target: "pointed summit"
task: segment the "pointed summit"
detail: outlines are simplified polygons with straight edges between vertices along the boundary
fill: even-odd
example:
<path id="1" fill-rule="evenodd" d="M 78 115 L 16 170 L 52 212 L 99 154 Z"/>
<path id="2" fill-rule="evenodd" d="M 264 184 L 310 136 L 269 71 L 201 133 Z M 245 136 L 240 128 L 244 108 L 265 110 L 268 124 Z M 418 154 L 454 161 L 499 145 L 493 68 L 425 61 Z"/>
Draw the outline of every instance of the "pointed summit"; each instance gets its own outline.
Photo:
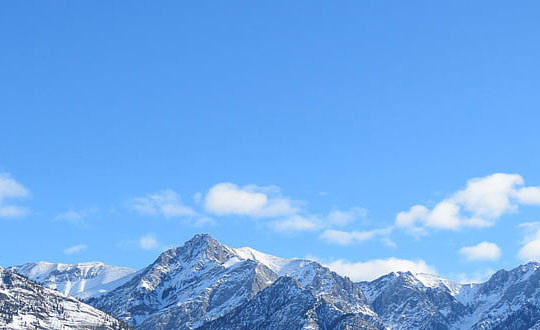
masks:
<path id="1" fill-rule="evenodd" d="M 236 253 L 230 248 L 220 243 L 209 234 L 197 234 L 192 238 L 180 247 L 169 249 L 161 254 L 156 261 L 156 263 L 163 264 L 170 264 L 175 259 L 181 260 L 185 263 L 195 260 L 210 260 L 218 262 L 223 262 L 236 256 Z"/>

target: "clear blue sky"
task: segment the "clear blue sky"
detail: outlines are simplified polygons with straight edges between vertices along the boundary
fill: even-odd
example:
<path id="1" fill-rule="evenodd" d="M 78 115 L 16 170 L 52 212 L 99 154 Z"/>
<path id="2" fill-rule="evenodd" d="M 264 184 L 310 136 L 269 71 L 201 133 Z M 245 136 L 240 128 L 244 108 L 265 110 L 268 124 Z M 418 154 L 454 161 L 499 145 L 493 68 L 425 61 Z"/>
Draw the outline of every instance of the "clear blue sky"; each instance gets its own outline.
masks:
<path id="1" fill-rule="evenodd" d="M 519 225 L 539 221 L 540 205 L 534 188 L 540 185 L 540 82 L 539 3 L 527 0 L 518 6 L 504 1 L 255 1 L 160 2 L 134 1 L 3 1 L 0 5 L 0 172 L 0 223 L 2 230 L 0 266 L 43 260 L 58 262 L 100 261 L 139 269 L 152 261 L 164 247 L 179 245 L 196 233 L 207 232 L 231 247 L 248 246 L 283 257 L 316 257 L 328 265 L 339 260 L 352 268 L 377 259 L 393 268 L 392 258 L 422 262 L 440 274 L 454 278 L 485 278 L 491 269 L 510 268 L 540 254 L 536 224 Z M 486 196 L 478 191 L 456 198 L 472 178 L 485 178 L 495 173 L 516 174 L 509 185 L 496 196 Z M 463 223 L 452 227 L 430 212 L 443 200 L 459 208 Z M 396 223 L 396 215 L 416 205 L 424 205 L 428 212 L 405 225 Z M 482 228 L 465 224 L 469 218 L 481 217 L 485 224 Z M 528 187 L 528 196 L 519 195 L 522 187 Z"/>

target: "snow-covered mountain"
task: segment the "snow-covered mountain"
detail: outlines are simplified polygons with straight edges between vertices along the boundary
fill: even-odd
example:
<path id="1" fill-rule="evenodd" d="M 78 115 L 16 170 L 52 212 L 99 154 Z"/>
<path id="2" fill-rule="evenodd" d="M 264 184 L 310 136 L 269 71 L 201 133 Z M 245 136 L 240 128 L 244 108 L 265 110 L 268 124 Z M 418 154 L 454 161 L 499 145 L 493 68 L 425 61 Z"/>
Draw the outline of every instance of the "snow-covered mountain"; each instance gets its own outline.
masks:
<path id="1" fill-rule="evenodd" d="M 86 302 L 142 330 L 156 330 L 280 329 L 343 330 L 347 329 L 430 330 L 540 330 L 540 263 L 532 262 L 509 271 L 502 270 L 494 274 L 489 281 L 479 284 L 460 284 L 435 275 L 404 272 L 393 272 L 370 282 L 355 283 L 314 261 L 280 258 L 248 248 L 231 248 L 219 243 L 209 235 L 199 234 L 180 247 L 165 251 L 149 266 L 135 273 L 131 270 L 96 263 L 71 265 L 41 263 L 18 266 L 13 269 L 49 286 L 79 297 L 89 297 Z"/>
<path id="2" fill-rule="evenodd" d="M 359 284 L 375 311 L 389 328 L 398 330 L 407 329 L 500 330 L 514 330 L 540 329 L 540 263 L 532 262 L 509 271 L 501 270 L 493 275 L 487 282 L 478 284 L 460 284 L 432 275 L 403 272 L 391 273 L 371 282 L 363 282 Z"/>
<path id="3" fill-rule="evenodd" d="M 255 261 L 241 258 L 231 249 L 219 243 L 208 235 L 197 235 L 181 247 L 171 249 L 161 254 L 155 262 L 139 272 L 130 280 L 122 286 L 103 296 L 87 301 L 92 305 L 125 320 L 141 329 L 192 329 L 207 321 L 223 315 L 255 295 L 261 290 L 275 281 L 278 277 L 273 271 L 264 265 Z"/>
<path id="4" fill-rule="evenodd" d="M 88 330 L 94 329 L 109 330 L 122 330 L 129 328 L 118 320 L 107 314 L 81 302 L 74 298 L 66 296 L 59 292 L 44 287 L 22 276 L 0 267 L 0 329 L 43 329 Z"/>
<path id="5" fill-rule="evenodd" d="M 210 321 L 225 315 L 248 301 L 279 278 L 285 276 L 293 278 L 302 290 L 306 289 L 320 301 L 343 314 L 357 314 L 378 324 L 382 324 L 370 307 L 360 288 L 347 278 L 342 277 L 313 261 L 277 258 L 248 248 L 233 249 L 221 244 L 208 235 L 197 235 L 182 247 L 171 249 L 165 252 L 151 265 L 140 271 L 122 286 L 100 297 L 88 300 L 90 304 L 120 318 L 141 329 L 194 329 Z"/>
<path id="6" fill-rule="evenodd" d="M 114 289 L 128 281 L 130 276 L 136 272 L 130 268 L 111 266 L 98 262 L 93 262 L 73 264 L 67 264 L 42 262 L 36 263 L 29 263 L 18 266 L 12 266 L 7 269 L 24 276 L 49 288 L 62 292 L 67 295 L 83 299 L 99 296 Z"/>
<path id="7" fill-rule="evenodd" d="M 380 330 L 385 328 L 382 324 L 368 318 L 366 319 L 364 314 L 350 313 L 345 312 L 316 294 L 315 290 L 303 288 L 297 280 L 287 276 L 282 276 L 273 284 L 265 289 L 252 299 L 246 302 L 224 316 L 203 325 L 197 330 L 241 330 L 264 329 L 297 330 L 313 330 L 317 329 L 334 330 Z"/>

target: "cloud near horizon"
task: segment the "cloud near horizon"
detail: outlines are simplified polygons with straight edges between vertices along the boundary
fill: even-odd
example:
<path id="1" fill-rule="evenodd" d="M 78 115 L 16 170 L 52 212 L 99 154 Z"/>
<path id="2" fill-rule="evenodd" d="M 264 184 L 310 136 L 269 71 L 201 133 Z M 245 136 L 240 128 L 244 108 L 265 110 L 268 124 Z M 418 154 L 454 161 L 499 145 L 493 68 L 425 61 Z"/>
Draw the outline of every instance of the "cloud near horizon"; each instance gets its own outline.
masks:
<path id="1" fill-rule="evenodd" d="M 396 217 L 395 222 L 396 226 L 413 229 L 413 231 L 421 231 L 426 228 L 431 228 L 443 230 L 457 230 L 463 227 L 488 227 L 493 225 L 498 218 L 505 214 L 518 211 L 518 205 L 540 205 L 540 187 L 524 186 L 524 179 L 518 174 L 497 173 L 485 177 L 468 180 L 466 187 L 438 203 L 431 209 L 423 205 L 414 205 L 407 211 L 400 212 Z"/>
<path id="2" fill-rule="evenodd" d="M 362 262 L 352 262 L 342 259 L 337 260 L 333 262 L 324 264 L 328 268 L 343 276 L 347 276 L 354 281 L 371 281 L 389 273 L 400 271 L 404 272 L 409 271 L 413 273 L 422 273 L 437 274 L 436 269 L 432 266 L 428 265 L 424 260 L 415 260 L 401 259 L 392 257 L 385 259 L 375 259 Z"/>
<path id="3" fill-rule="evenodd" d="M 525 229 L 526 235 L 522 242 L 522 246 L 518 252 L 518 257 L 523 261 L 536 261 L 540 260 L 540 222 L 521 223 L 519 226 Z"/>
<path id="4" fill-rule="evenodd" d="M 469 246 L 463 247 L 458 252 L 465 257 L 467 261 L 479 261 L 481 260 L 494 261 L 499 259 L 501 255 L 501 249 L 494 243 L 484 241 L 473 246 Z"/>

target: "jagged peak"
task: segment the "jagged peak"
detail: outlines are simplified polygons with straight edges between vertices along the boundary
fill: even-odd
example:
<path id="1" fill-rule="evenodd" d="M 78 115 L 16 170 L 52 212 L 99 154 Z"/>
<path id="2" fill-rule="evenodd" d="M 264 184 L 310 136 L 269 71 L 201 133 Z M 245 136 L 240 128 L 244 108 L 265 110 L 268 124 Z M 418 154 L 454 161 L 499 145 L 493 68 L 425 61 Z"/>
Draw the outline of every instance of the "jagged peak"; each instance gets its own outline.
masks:
<path id="1" fill-rule="evenodd" d="M 169 249 L 162 253 L 158 258 L 155 263 L 159 264 L 170 263 L 174 260 L 181 259 L 184 261 L 194 260 L 202 257 L 221 262 L 228 260 L 236 255 L 232 249 L 214 239 L 210 234 L 196 234 L 196 235 L 179 247 Z"/>

